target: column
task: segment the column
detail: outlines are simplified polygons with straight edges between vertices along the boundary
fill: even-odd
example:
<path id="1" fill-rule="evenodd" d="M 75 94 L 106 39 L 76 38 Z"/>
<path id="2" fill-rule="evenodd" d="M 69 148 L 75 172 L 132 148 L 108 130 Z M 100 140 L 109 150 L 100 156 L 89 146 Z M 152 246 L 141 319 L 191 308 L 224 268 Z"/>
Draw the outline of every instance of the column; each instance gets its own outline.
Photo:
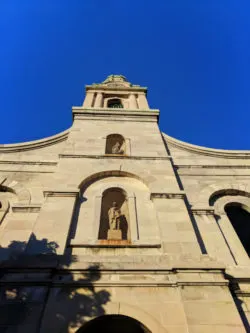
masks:
<path id="1" fill-rule="evenodd" d="M 98 107 L 98 108 L 103 106 L 103 94 L 102 92 L 98 92 L 96 98 L 94 107 Z"/>
<path id="2" fill-rule="evenodd" d="M 85 101 L 84 99 L 83 107 L 86 108 L 92 107 L 92 105 L 94 97 L 94 92 L 90 91 L 87 91 L 86 94 Z"/>
<path id="3" fill-rule="evenodd" d="M 140 94 L 138 96 L 139 108 L 142 109 L 149 109 L 149 107 L 145 93 Z"/>
<path id="4" fill-rule="evenodd" d="M 137 102 L 135 94 L 130 94 L 129 99 L 129 108 L 132 109 L 138 109 Z"/>

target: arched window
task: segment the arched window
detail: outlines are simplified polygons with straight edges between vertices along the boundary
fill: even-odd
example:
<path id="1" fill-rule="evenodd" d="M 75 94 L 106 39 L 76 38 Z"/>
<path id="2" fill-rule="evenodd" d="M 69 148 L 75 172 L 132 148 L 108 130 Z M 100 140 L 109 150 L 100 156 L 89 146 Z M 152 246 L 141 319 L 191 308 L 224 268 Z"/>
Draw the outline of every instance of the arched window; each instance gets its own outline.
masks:
<path id="1" fill-rule="evenodd" d="M 107 107 L 110 108 L 123 108 L 123 105 L 120 99 L 116 98 L 117 99 L 112 99 L 108 100 Z"/>
<path id="2" fill-rule="evenodd" d="M 102 197 L 101 210 L 100 222 L 98 239 L 103 240 L 128 240 L 129 228 L 129 215 L 127 199 L 127 195 L 125 191 L 119 188 L 110 188 L 105 190 Z"/>
<path id="3" fill-rule="evenodd" d="M 125 154 L 125 141 L 123 136 L 119 134 L 111 134 L 107 136 L 106 143 L 106 148 L 105 153 L 108 154 L 117 154 L 121 155 Z"/>
<path id="4" fill-rule="evenodd" d="M 225 211 L 238 236 L 241 242 L 249 256 L 250 256 L 250 214 L 247 207 L 241 204 L 237 203 L 231 203 L 225 206 Z"/>

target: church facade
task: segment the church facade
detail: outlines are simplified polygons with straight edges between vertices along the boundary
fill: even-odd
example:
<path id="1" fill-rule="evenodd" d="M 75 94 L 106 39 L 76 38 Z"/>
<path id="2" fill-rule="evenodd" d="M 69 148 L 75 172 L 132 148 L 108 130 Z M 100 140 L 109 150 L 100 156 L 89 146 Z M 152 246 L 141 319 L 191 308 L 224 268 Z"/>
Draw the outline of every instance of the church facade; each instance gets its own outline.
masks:
<path id="1" fill-rule="evenodd" d="M 86 86 L 86 95 L 82 106 L 72 108 L 73 122 L 71 129 L 57 135 L 37 141 L 0 146 L 0 284 L 0 332 L 13 333 L 31 332 L 38 333 L 89 333 L 93 332 L 172 333 L 231 333 L 250 332 L 250 151 L 233 151 L 210 149 L 181 142 L 161 132 L 158 126 L 159 110 L 150 108 L 147 101 L 147 88 L 129 83 L 125 77 L 120 75 L 110 75 L 103 83 Z"/>

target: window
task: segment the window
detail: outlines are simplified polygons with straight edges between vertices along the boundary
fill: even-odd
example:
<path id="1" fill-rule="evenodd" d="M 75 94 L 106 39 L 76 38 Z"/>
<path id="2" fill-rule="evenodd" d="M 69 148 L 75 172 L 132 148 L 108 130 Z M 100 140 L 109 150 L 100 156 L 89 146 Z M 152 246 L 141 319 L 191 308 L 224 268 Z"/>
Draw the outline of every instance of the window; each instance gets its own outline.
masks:
<path id="1" fill-rule="evenodd" d="M 233 204 L 229 204 L 225 207 L 225 211 L 238 236 L 241 242 L 249 256 L 250 256 L 250 214 L 247 209 L 248 208 L 242 205 L 243 204 L 235 203 L 231 203 Z"/>
<path id="2" fill-rule="evenodd" d="M 123 108 L 123 105 L 120 99 L 110 99 L 108 102 L 107 106 L 109 107 L 107 108 Z"/>

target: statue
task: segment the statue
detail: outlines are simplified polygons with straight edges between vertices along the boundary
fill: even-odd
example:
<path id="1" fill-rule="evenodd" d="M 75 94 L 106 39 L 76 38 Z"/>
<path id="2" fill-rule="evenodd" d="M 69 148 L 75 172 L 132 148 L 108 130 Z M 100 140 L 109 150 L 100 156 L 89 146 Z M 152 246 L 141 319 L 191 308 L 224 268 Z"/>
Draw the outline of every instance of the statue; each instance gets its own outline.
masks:
<path id="1" fill-rule="evenodd" d="M 113 201 L 112 206 L 108 211 L 109 223 L 109 229 L 112 230 L 120 230 L 120 222 L 121 212 L 119 208 L 117 207 L 117 203 Z"/>
<path id="2" fill-rule="evenodd" d="M 121 146 L 119 142 L 118 141 L 113 145 L 112 150 L 112 154 L 121 154 L 124 152 L 121 150 Z"/>

